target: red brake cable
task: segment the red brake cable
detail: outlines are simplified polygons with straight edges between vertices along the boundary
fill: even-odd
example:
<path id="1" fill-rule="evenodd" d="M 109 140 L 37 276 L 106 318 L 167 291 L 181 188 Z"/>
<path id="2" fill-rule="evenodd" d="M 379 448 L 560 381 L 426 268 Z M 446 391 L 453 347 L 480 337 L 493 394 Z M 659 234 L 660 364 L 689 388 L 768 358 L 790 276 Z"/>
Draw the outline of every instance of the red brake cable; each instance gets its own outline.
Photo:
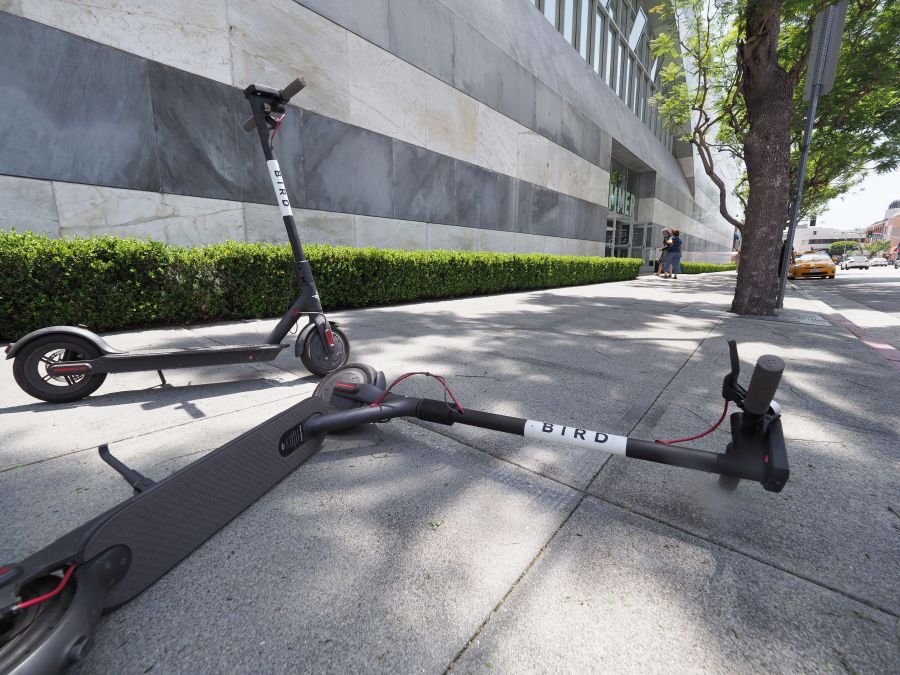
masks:
<path id="1" fill-rule="evenodd" d="M 370 404 L 370 407 L 377 407 L 383 402 L 386 396 L 392 389 L 396 385 L 406 379 L 415 375 L 422 375 L 433 378 L 439 382 L 456 406 L 460 414 L 464 414 L 465 411 L 448 386 L 442 376 L 433 374 L 425 371 L 416 371 L 403 374 L 396 378 L 374 402 Z"/>
<path id="2" fill-rule="evenodd" d="M 12 607 L 13 611 L 19 611 L 31 606 L 45 601 L 60 593 L 67 584 L 76 567 L 74 563 L 69 566 L 57 587 L 51 591 L 42 595 L 17 604 Z"/>
<path id="3" fill-rule="evenodd" d="M 276 122 L 270 137 L 270 146 L 273 146 L 275 136 L 286 116 L 286 113 L 281 115 Z"/>
<path id="4" fill-rule="evenodd" d="M 719 427 L 724 420 L 727 414 L 730 402 L 725 398 L 724 403 L 725 403 L 723 411 L 717 422 L 707 430 L 697 435 L 685 438 L 666 440 L 655 440 L 656 443 L 669 445 L 684 442 L 691 441 L 706 436 Z"/>

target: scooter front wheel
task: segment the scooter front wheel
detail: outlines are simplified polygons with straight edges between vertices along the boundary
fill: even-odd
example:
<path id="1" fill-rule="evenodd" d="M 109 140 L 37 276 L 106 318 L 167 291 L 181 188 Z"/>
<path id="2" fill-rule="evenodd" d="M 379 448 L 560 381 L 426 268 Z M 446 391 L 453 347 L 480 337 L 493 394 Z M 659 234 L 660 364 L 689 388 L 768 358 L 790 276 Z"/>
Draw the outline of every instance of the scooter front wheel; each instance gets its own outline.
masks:
<path id="1" fill-rule="evenodd" d="M 366 403 L 343 397 L 333 398 L 335 383 L 340 381 L 358 384 L 379 385 L 379 373 L 372 367 L 366 364 L 358 363 L 348 363 L 342 368 L 326 375 L 318 384 L 312 395 L 319 398 L 337 410 L 346 410 L 361 407 Z M 381 388 L 384 388 L 383 375 L 381 375 Z"/>
<path id="2" fill-rule="evenodd" d="M 66 361 L 93 359 L 102 355 L 96 346 L 89 341 L 73 335 L 57 334 L 38 338 L 25 345 L 14 359 L 13 372 L 15 380 L 24 391 L 35 398 L 53 403 L 71 402 L 81 399 L 89 395 L 102 385 L 106 378 L 106 373 L 79 375 L 53 376 L 47 372 L 47 366 Z"/>
<path id="3" fill-rule="evenodd" d="M 338 328 L 332 325 L 331 328 L 335 343 L 334 353 L 329 353 L 317 330 L 310 330 L 304 342 L 300 357 L 303 364 L 311 373 L 320 376 L 324 376 L 345 366 L 349 358 L 350 350 L 350 342 L 346 335 Z"/>

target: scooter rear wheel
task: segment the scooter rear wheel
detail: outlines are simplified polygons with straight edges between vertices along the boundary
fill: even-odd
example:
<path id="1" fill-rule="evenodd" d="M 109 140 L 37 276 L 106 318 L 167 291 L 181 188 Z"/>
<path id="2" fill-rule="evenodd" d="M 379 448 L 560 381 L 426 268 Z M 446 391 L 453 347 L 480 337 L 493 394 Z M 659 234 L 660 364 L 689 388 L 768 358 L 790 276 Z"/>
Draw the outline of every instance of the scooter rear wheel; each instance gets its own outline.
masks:
<path id="1" fill-rule="evenodd" d="M 13 365 L 13 372 L 15 380 L 24 391 L 35 398 L 53 403 L 69 402 L 79 400 L 89 395 L 102 385 L 106 378 L 106 373 L 96 374 L 59 376 L 55 377 L 48 374 L 46 370 L 47 365 L 59 362 L 98 358 L 101 354 L 97 347 L 89 341 L 73 335 L 57 334 L 38 338 L 29 343 L 16 355 Z"/>
<path id="2" fill-rule="evenodd" d="M 350 341 L 342 330 L 332 325 L 331 329 L 334 337 L 336 350 L 330 355 L 317 330 L 311 330 L 306 337 L 300 357 L 303 364 L 311 373 L 323 377 L 344 367 L 347 363 L 350 352 Z"/>

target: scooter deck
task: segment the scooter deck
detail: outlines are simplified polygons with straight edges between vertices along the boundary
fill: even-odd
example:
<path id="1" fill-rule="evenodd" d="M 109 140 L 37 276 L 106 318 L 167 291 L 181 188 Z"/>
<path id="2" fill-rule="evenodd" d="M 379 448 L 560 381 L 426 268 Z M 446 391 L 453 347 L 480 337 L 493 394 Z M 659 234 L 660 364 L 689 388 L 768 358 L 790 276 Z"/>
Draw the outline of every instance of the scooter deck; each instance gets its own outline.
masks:
<path id="1" fill-rule="evenodd" d="M 262 344 L 260 345 L 221 345 L 197 348 L 126 352 L 112 352 L 90 360 L 76 361 L 66 361 L 58 365 L 71 369 L 87 363 L 91 373 L 110 373 L 133 372 L 152 370 L 168 370 L 192 367 L 202 367 L 240 363 L 264 362 L 273 360 L 289 345 L 285 344 Z M 48 370 L 52 375 L 53 365 Z"/>
<path id="2" fill-rule="evenodd" d="M 149 488 L 138 497 L 130 501 L 96 528 L 86 544 L 83 559 L 89 560 L 112 546 L 125 545 L 131 549 L 132 563 L 125 576 L 107 595 L 103 610 L 109 610 L 123 604 L 147 588 L 316 452 L 321 446 L 324 435 L 303 440 L 299 425 L 311 416 L 331 411 L 330 406 L 318 398 L 309 398 L 268 420 Z"/>

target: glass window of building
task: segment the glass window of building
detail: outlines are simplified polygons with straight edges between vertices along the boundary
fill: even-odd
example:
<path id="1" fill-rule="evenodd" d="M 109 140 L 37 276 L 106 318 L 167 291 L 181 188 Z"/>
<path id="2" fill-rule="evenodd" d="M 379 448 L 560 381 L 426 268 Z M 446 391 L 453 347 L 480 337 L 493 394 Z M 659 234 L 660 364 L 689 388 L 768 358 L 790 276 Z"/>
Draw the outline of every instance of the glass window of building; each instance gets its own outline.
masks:
<path id="1" fill-rule="evenodd" d="M 588 60 L 590 43 L 589 37 L 590 21 L 590 0 L 580 0 L 579 27 L 579 52 L 585 60 Z"/>
<path id="2" fill-rule="evenodd" d="M 658 77 L 661 64 L 660 59 L 652 56 L 650 43 L 655 36 L 645 9 L 635 0 L 531 0 L 534 4 L 593 69 L 626 105 L 667 147 L 671 146 L 671 138 L 649 101 L 659 90 Z"/>
<path id="3" fill-rule="evenodd" d="M 629 96 L 629 106 L 636 114 L 637 110 L 637 106 L 639 75 L 639 68 L 634 58 L 630 58 L 631 82 L 631 90 Z"/>
<path id="4" fill-rule="evenodd" d="M 640 83 L 639 93 L 638 110 L 639 116 L 642 122 L 644 122 L 646 118 L 646 89 L 647 83 L 646 79 L 642 76 L 639 81 Z"/>
<path id="5" fill-rule="evenodd" d="M 618 4 L 619 0 L 608 0 L 606 5 L 608 12 L 609 16 L 613 23 L 618 23 Z"/>
<path id="6" fill-rule="evenodd" d="M 593 36 L 593 67 L 596 73 L 601 74 L 602 52 L 602 41 L 605 30 L 604 18 L 599 9 L 595 16 Z"/>
<path id="7" fill-rule="evenodd" d="M 574 46 L 575 42 L 575 0 L 563 0 L 562 24 L 563 34 L 567 41 Z"/>
<path id="8" fill-rule="evenodd" d="M 632 51 L 637 51 L 639 41 L 643 33 L 646 22 L 646 16 L 644 13 L 643 9 L 638 11 L 631 29 L 628 40 L 628 45 Z"/>
<path id="9" fill-rule="evenodd" d="M 557 25 L 557 0 L 543 0 L 543 12 L 546 18 L 555 26 Z"/>
<path id="10" fill-rule="evenodd" d="M 605 72 L 605 80 L 610 87 L 614 87 L 614 83 L 612 80 L 612 73 L 616 72 L 612 69 L 613 61 L 614 63 L 613 55 L 614 35 L 611 29 L 607 30 L 606 49 Z"/>

